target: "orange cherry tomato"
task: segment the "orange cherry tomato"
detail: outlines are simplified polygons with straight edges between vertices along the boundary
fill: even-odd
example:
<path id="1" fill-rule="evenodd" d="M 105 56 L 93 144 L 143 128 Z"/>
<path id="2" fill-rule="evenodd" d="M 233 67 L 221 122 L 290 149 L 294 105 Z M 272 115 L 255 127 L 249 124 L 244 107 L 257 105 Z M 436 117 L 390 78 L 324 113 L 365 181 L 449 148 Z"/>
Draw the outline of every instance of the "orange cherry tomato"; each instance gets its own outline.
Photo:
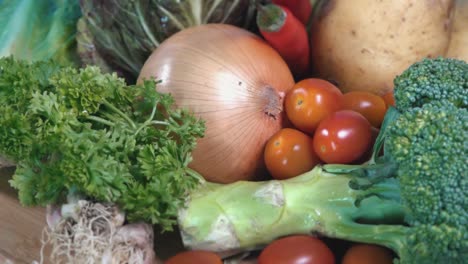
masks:
<path id="1" fill-rule="evenodd" d="M 379 246 L 375 245 L 361 244 L 355 244 L 351 248 L 347 250 L 342 260 L 342 264 L 393 264 L 393 259 L 392 253 L 389 249 Z"/>
<path id="2" fill-rule="evenodd" d="M 387 108 L 391 106 L 395 107 L 395 100 L 393 91 L 389 91 L 391 92 L 388 92 L 382 96 L 382 97 L 385 102 L 387 106 Z"/>
<path id="3" fill-rule="evenodd" d="M 385 115 L 387 107 L 385 102 L 383 98 L 375 94 L 369 92 L 359 91 L 354 91 L 343 94 L 344 102 L 344 109 L 348 110 L 352 110 L 361 113 L 371 124 L 373 126 L 378 128 L 381 124 Z"/>
<path id="4" fill-rule="evenodd" d="M 258 264 L 335 264 L 335 258 L 332 252 L 325 243 L 318 239 L 311 236 L 303 235 L 294 235 L 286 237 L 274 241 L 263 249 L 258 258 Z"/>
<path id="5" fill-rule="evenodd" d="M 177 254 L 166 261 L 165 264 L 185 264 L 189 263 L 194 264 L 222 264 L 222 260 L 221 259 L 218 255 L 212 252 L 206 251 L 196 250 L 192 250 L 194 251 L 185 251 Z"/>
<path id="6" fill-rule="evenodd" d="M 264 155 L 265 164 L 272 177 L 276 179 L 285 179 L 297 176 L 310 170 L 319 163 L 319 159 L 314 152 L 312 146 L 312 138 L 298 130 L 290 128 L 284 128 L 273 135 L 268 141 L 265 148 Z"/>
<path id="7" fill-rule="evenodd" d="M 349 110 L 342 110 L 332 114 L 323 120 L 319 125 L 313 137 L 313 147 L 315 152 L 321 160 L 327 163 L 340 163 L 345 164 L 354 162 L 366 154 L 372 145 L 373 137 L 372 127 L 369 122 L 364 116 L 357 112 Z"/>
<path id="8" fill-rule="evenodd" d="M 325 80 L 313 78 L 309 78 L 298 82 L 293 87 L 286 95 L 285 100 L 285 110 L 289 120 L 298 129 L 304 132 L 312 134 L 321 120 L 330 114 L 343 108 L 343 94 L 335 85 Z"/>

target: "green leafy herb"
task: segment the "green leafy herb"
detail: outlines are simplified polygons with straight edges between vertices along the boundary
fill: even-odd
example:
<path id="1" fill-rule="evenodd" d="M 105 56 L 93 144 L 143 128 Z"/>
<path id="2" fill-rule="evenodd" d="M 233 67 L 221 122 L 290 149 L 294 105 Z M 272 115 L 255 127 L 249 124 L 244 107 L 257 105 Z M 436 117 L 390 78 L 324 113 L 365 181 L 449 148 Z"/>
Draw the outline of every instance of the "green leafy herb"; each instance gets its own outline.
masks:
<path id="1" fill-rule="evenodd" d="M 182 204 L 187 193 L 200 182 L 200 178 L 188 166 L 197 139 L 204 134 L 204 123 L 185 110 L 174 108 L 172 96 L 157 92 L 155 80 L 130 86 L 114 74 L 103 74 L 96 66 L 79 69 L 58 66 L 53 62 L 41 62 L 29 63 L 8 58 L 2 58 L 0 65 L 0 154 L 17 162 L 17 169 L 10 184 L 19 191 L 20 201 L 25 205 L 46 205 L 63 201 L 70 189 L 75 189 L 92 200 L 115 202 L 125 210 L 130 220 L 142 220 L 161 225 L 168 230 L 174 222 L 177 210 Z"/>

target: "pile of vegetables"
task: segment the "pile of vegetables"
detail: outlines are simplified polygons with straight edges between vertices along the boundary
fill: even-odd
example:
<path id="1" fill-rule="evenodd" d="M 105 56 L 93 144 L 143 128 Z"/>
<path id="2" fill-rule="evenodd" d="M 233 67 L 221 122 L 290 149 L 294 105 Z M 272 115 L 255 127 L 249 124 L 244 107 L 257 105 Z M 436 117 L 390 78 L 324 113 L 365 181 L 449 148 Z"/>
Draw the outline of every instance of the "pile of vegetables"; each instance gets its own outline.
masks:
<path id="1" fill-rule="evenodd" d="M 392 1 L 275 1 L 87 1 L 20 1 L 0 1 L 3 29 L 0 34 L 0 164 L 17 166 L 10 183 L 17 190 L 20 202 L 26 206 L 45 206 L 48 212 L 43 242 L 52 244 L 51 261 L 70 263 L 157 263 L 158 241 L 153 241 L 153 226 L 171 232 L 176 225 L 187 250 L 172 257 L 166 263 L 235 263 L 252 256 L 256 263 L 318 263 L 463 263 L 468 257 L 466 147 L 468 73 L 465 18 L 466 2 L 457 0 L 396 4 Z M 36 23 L 13 18 L 27 12 Z M 47 14 L 44 20 L 34 14 L 35 7 Z M 387 30 L 383 39 L 383 24 Z"/>
<path id="2" fill-rule="evenodd" d="M 27 63 L 7 58 L 1 60 L 1 78 L 3 85 L 1 91 L 2 113 L 1 153 L 17 162 L 17 168 L 11 184 L 19 190 L 21 200 L 25 205 L 58 203 L 73 191 L 86 195 L 87 199 L 114 202 L 127 212 L 130 220 L 144 220 L 170 227 L 172 213 L 178 210 L 178 222 L 186 245 L 191 248 L 218 251 L 253 248 L 285 235 L 313 232 L 325 236 L 386 246 L 397 253 L 402 263 L 428 263 L 433 260 L 449 260 L 455 264 L 466 258 L 466 200 L 466 164 L 462 158 L 466 150 L 466 134 L 458 132 L 467 130 L 466 96 L 468 65 L 461 61 L 443 59 L 427 60 L 413 66 L 396 80 L 396 108 L 387 113 L 371 160 L 363 165 L 326 164 L 287 181 L 241 182 L 226 185 L 206 182 L 197 185 L 197 173 L 187 168 L 195 139 L 202 131 L 202 125 L 187 112 L 171 109 L 170 96 L 155 91 L 154 82 L 148 81 L 141 85 L 127 86 L 115 75 L 102 74 L 94 67 L 84 69 L 62 68 L 49 62 Z M 192 193 L 184 206 L 181 202 L 188 190 Z M 426 85 L 440 88 L 427 94 Z M 384 156 L 378 154 L 383 143 L 385 147 Z M 398 86 L 406 81 L 412 84 Z"/>
<path id="3" fill-rule="evenodd" d="M 358 165 L 332 164 L 316 166 L 310 171 L 287 180 L 256 182 L 239 182 L 228 185 L 206 183 L 193 193 L 187 207 L 179 213 L 179 225 L 186 245 L 196 249 L 220 251 L 238 248 L 249 248 L 268 243 L 276 238 L 293 234 L 313 234 L 365 243 L 381 245 L 391 249 L 396 253 L 400 263 L 463 263 L 467 256 L 467 202 L 465 198 L 468 188 L 466 173 L 468 168 L 464 156 L 467 150 L 467 141 L 468 115 L 466 107 L 468 82 L 468 64 L 458 60 L 439 59 L 425 60 L 410 67 L 396 82 L 396 108 L 389 108 L 369 161 Z M 426 91 L 428 86 L 435 88 L 430 92 Z M 403 81 L 411 84 L 399 86 Z M 385 150 L 380 154 L 382 146 Z"/>

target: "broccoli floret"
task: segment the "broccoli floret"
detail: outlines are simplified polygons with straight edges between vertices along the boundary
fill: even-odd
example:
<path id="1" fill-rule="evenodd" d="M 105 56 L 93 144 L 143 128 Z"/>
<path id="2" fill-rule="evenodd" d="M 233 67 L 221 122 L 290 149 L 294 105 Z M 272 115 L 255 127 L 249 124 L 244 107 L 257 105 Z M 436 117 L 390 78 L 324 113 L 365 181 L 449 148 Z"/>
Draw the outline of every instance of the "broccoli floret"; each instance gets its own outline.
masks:
<path id="1" fill-rule="evenodd" d="M 394 95 L 397 109 L 402 112 L 415 107 L 419 107 L 429 102 L 447 99 L 458 107 L 466 108 L 468 104 L 468 64 L 461 60 L 446 58 L 441 58 L 431 59 L 427 58 L 412 65 L 401 74 L 394 79 Z"/>
<path id="2" fill-rule="evenodd" d="M 292 234 L 309 233 L 347 240 L 381 245 L 392 249 L 398 256 L 394 263 L 407 264 L 425 264 L 440 263 L 463 264 L 468 258 L 468 205 L 464 195 L 468 193 L 466 172 L 467 134 L 467 110 L 456 106 L 446 100 L 409 110 L 401 115 L 397 111 L 395 117 L 384 129 L 385 140 L 384 155 L 376 158 L 374 163 L 359 165 L 329 164 L 317 167 L 312 171 L 288 180 L 263 182 L 239 182 L 229 185 L 206 184 L 195 192 L 179 215 L 179 224 L 186 246 L 210 250 L 226 250 L 238 248 L 248 248 L 267 243 L 278 237 Z"/>
<path id="3" fill-rule="evenodd" d="M 398 252 L 399 258 L 395 263 L 406 264 L 422 264 L 441 263 L 460 264 L 465 263 L 468 257 L 467 226 L 453 226 L 445 224 L 437 225 L 418 225 L 408 228 L 411 230 L 404 239 L 405 243 Z"/>
<path id="4" fill-rule="evenodd" d="M 420 108 L 413 108 L 402 114 L 389 126 L 385 147 L 388 153 L 398 165 L 397 176 L 400 181 L 403 201 L 411 211 L 411 219 L 406 219 L 411 224 L 439 224 L 444 223 L 454 225 L 468 224 L 468 215 L 466 211 L 468 207 L 468 199 L 465 199 L 465 195 L 468 191 L 468 180 L 466 174 L 468 170 L 468 161 L 465 155 L 468 151 L 467 147 L 468 115 L 467 110 L 445 102 L 424 105 Z"/>
<path id="5" fill-rule="evenodd" d="M 386 152 L 397 165 L 396 176 L 400 184 L 401 199 L 406 211 L 405 222 L 412 226 L 404 245 L 398 252 L 402 263 L 463 263 L 468 257 L 468 201 L 465 196 L 468 191 L 468 161 L 465 154 L 468 150 L 467 139 L 468 123 L 468 109 L 459 108 L 447 101 L 442 100 L 407 110 L 389 125 L 385 146 Z"/>

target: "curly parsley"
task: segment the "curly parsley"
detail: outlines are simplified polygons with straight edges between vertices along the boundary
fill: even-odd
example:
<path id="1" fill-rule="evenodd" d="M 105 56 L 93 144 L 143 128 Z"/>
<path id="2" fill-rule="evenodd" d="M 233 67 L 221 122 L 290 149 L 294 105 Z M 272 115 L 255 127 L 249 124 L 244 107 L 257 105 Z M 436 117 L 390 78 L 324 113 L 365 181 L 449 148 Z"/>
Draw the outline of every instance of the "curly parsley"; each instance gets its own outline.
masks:
<path id="1" fill-rule="evenodd" d="M 29 63 L 11 58 L 0 58 L 0 155 L 16 161 L 17 167 L 10 184 L 19 191 L 20 202 L 26 206 L 54 204 L 63 201 L 70 190 L 77 190 L 91 200 L 113 202 L 122 207 L 130 220 L 141 220 L 170 229 L 175 222 L 177 210 L 183 204 L 186 194 L 201 181 L 200 177 L 188 167 L 197 138 L 202 137 L 205 129 L 203 121 L 195 117 L 187 110 L 175 108 L 170 95 L 157 92 L 155 81 L 148 81 L 138 85 L 129 85 L 115 74 L 104 74 L 96 67 L 76 68 L 62 67 L 51 61 Z"/>

